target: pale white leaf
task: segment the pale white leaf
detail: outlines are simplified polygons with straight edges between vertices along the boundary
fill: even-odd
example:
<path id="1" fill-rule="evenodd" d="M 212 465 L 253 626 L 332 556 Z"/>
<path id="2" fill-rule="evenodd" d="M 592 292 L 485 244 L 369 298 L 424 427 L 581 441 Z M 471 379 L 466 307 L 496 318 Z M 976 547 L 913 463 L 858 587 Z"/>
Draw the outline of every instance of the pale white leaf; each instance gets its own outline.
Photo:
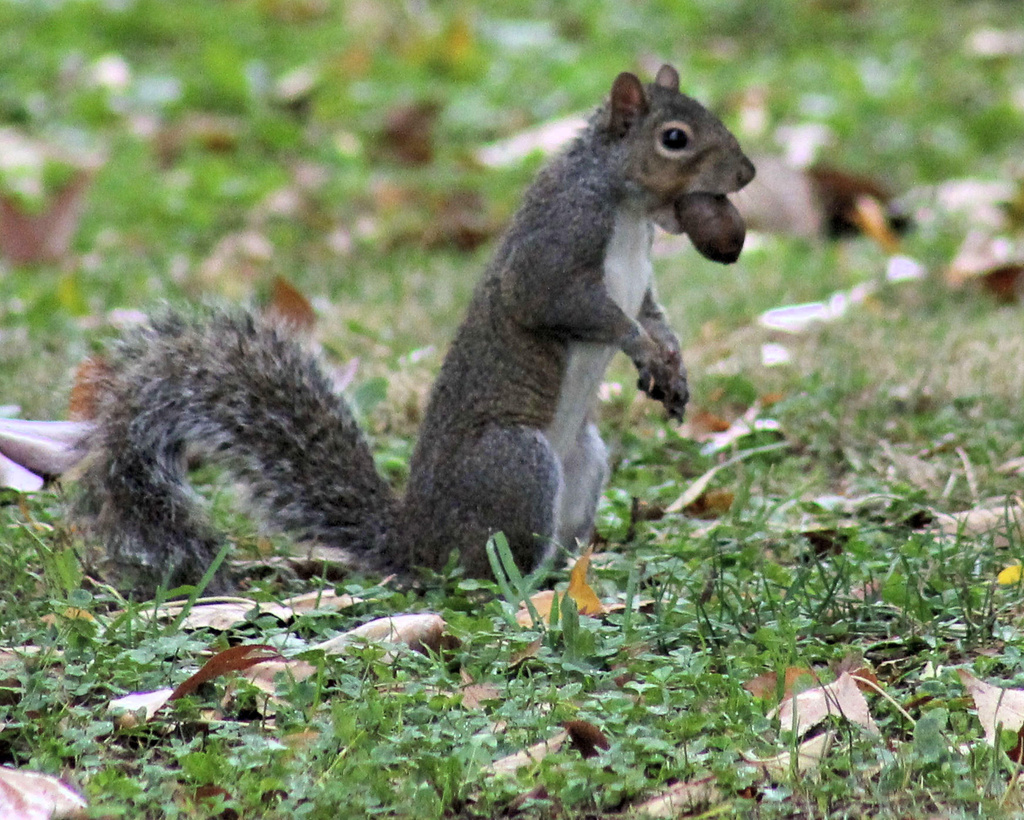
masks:
<path id="1" fill-rule="evenodd" d="M 57 778 L 42 773 L 2 766 L 0 770 L 0 818 L 6 820 L 55 820 L 80 816 L 88 804 L 79 794 Z"/>
<path id="2" fill-rule="evenodd" d="M 1018 732 L 1024 725 L 1024 689 L 1006 689 L 981 681 L 966 670 L 958 669 L 958 674 L 975 704 L 987 743 L 994 746 L 997 739 L 997 727 L 1012 732 Z"/>
<path id="3" fill-rule="evenodd" d="M 781 728 L 785 730 L 791 729 L 800 737 L 830 715 L 838 715 L 855 724 L 877 734 L 878 729 L 870 713 L 866 699 L 849 673 L 843 672 L 833 683 L 809 689 L 783 701 L 776 710 Z"/>

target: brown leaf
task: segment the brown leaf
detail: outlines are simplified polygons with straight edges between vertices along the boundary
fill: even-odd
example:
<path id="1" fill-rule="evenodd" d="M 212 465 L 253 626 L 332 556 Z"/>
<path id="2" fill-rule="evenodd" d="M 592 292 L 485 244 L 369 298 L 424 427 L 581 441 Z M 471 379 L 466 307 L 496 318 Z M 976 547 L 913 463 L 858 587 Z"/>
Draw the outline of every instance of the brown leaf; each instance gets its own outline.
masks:
<path id="1" fill-rule="evenodd" d="M 188 145 L 195 145 L 215 153 L 229 153 L 236 150 L 243 126 L 239 118 L 206 113 L 188 113 L 178 121 L 157 131 L 153 138 L 153 146 L 159 162 L 164 168 L 174 164 Z"/>
<path id="2" fill-rule="evenodd" d="M 44 820 L 83 817 L 87 804 L 81 796 L 59 779 L 39 772 L 0 766 L 0 816 L 6 820 Z"/>
<path id="3" fill-rule="evenodd" d="M 486 203 L 478 191 L 460 189 L 446 196 L 436 203 L 431 203 L 432 219 L 422 234 L 422 244 L 427 248 L 452 246 L 462 251 L 470 251 L 475 249 L 499 232 L 501 226 L 488 215 Z"/>
<path id="4" fill-rule="evenodd" d="M 500 691 L 497 686 L 491 684 L 469 683 L 459 689 L 462 696 L 462 705 L 468 709 L 482 709 L 484 701 L 494 701 L 500 699 Z"/>
<path id="5" fill-rule="evenodd" d="M 562 724 L 568 733 L 571 742 L 584 758 L 589 758 L 599 755 L 598 749 L 606 750 L 611 747 L 603 732 L 591 723 L 583 720 L 572 720 Z"/>
<path id="6" fill-rule="evenodd" d="M 684 436 L 700 442 L 707 441 L 711 434 L 724 432 L 729 429 L 731 423 L 726 419 L 718 415 L 705 410 L 699 410 L 688 415 L 684 425 Z"/>
<path id="7" fill-rule="evenodd" d="M 696 499 L 684 508 L 684 512 L 690 516 L 698 518 L 717 518 L 723 516 L 730 510 L 735 497 L 733 492 L 722 489 L 710 489 L 705 491 Z"/>
<path id="8" fill-rule="evenodd" d="M 774 700 L 778 691 L 778 676 L 776 672 L 769 672 L 757 676 L 743 684 L 744 688 L 757 698 Z M 786 667 L 784 675 L 782 699 L 790 698 L 801 681 L 809 681 L 813 683 L 818 681 L 817 675 L 806 667 L 794 667 Z"/>
<path id="9" fill-rule="evenodd" d="M 228 673 L 247 669 L 257 664 L 270 660 L 285 660 L 273 646 L 256 644 L 235 646 L 217 653 L 206 662 L 203 667 L 175 688 L 169 699 L 174 700 L 193 693 L 201 684 Z"/>
<path id="10" fill-rule="evenodd" d="M 433 139 L 433 131 L 441 106 L 435 101 L 419 101 L 391 109 L 386 116 L 383 132 L 383 142 L 390 156 L 405 165 L 423 165 L 432 161 L 434 152 Z"/>
<path id="11" fill-rule="evenodd" d="M 570 574 L 570 581 L 566 595 L 576 603 L 580 615 L 595 616 L 604 614 L 608 611 L 586 581 L 586 574 L 589 567 L 593 545 L 589 545 L 578 558 Z M 530 597 L 530 602 L 543 623 L 549 623 L 552 609 L 555 601 L 563 602 L 565 597 L 552 590 L 547 590 L 536 593 Z M 528 606 L 524 603 L 516 615 L 516 620 L 520 625 L 529 626 L 533 624 L 533 617 Z"/>
<path id="12" fill-rule="evenodd" d="M 509 666 L 514 667 L 521 663 L 525 660 L 536 657 L 543 645 L 543 639 L 538 638 L 510 655 Z"/>
<path id="13" fill-rule="evenodd" d="M 77 171 L 68 183 L 54 194 L 43 211 L 38 214 L 25 213 L 17 202 L 5 196 L 0 196 L 0 251 L 13 265 L 25 265 L 58 260 L 67 255 L 71 240 L 78 225 L 85 202 L 85 195 L 94 177 L 94 169 Z"/>
<path id="14" fill-rule="evenodd" d="M 981 286 L 1000 298 L 1015 300 L 1021 296 L 1020 286 L 1021 270 L 1024 265 L 1024 248 L 1008 241 L 1002 236 L 993 234 L 986 230 L 976 229 L 968 233 L 945 274 L 946 283 L 953 289 L 959 289 L 970 283 L 981 282 Z"/>
<path id="15" fill-rule="evenodd" d="M 476 153 L 476 161 L 487 167 L 500 168 L 518 164 L 533 154 L 550 155 L 575 138 L 586 125 L 586 120 L 578 115 L 547 122 L 530 128 L 508 138 L 490 144 L 479 149 Z"/>
<path id="16" fill-rule="evenodd" d="M 293 285 L 281 276 L 276 276 L 273 281 L 271 299 L 266 309 L 267 316 L 285 325 L 303 332 L 311 332 L 315 326 L 317 319 L 316 314 L 309 300 Z"/>
<path id="17" fill-rule="evenodd" d="M 982 288 L 1000 301 L 1008 303 L 1024 301 L 1024 264 L 1009 264 L 992 268 L 981 275 Z"/>
<path id="18" fill-rule="evenodd" d="M 531 596 L 529 600 L 541 621 L 549 624 L 551 611 L 555 600 L 559 598 L 558 594 L 552 589 L 538 592 Z M 528 606 L 524 604 L 516 614 L 516 620 L 520 625 L 529 627 L 535 622 Z"/>
<path id="19" fill-rule="evenodd" d="M 876 241 L 888 253 L 894 253 L 898 248 L 899 241 L 896 233 L 906 229 L 910 223 L 903 215 L 890 209 L 891 193 L 877 180 L 826 165 L 818 165 L 806 170 L 824 214 L 824 228 L 829 235 L 836 236 L 861 231 Z"/>
<path id="20" fill-rule="evenodd" d="M 328 611 L 337 611 L 363 602 L 364 599 L 345 593 L 340 594 L 331 590 L 321 590 L 301 594 L 282 600 L 281 604 L 296 612 L 306 612 L 314 610 Z"/>
<path id="21" fill-rule="evenodd" d="M 756 697 L 763 700 L 774 699 L 777 692 L 778 680 L 777 672 L 768 672 L 754 677 L 743 684 L 743 688 Z"/>

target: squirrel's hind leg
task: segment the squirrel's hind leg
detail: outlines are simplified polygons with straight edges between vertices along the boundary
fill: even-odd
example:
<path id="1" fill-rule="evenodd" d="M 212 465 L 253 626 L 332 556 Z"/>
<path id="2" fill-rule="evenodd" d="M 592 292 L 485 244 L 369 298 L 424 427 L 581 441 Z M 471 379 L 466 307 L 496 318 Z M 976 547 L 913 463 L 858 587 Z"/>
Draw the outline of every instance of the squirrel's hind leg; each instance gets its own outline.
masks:
<path id="1" fill-rule="evenodd" d="M 562 466 L 564 486 L 561 496 L 557 532 L 557 542 L 574 552 L 579 544 L 586 545 L 593 535 L 596 508 L 608 477 L 608 451 L 594 424 L 588 422 L 583 425 L 572 447 L 562 458 Z"/>
<path id="2" fill-rule="evenodd" d="M 561 463 L 542 432 L 527 426 L 491 427 L 474 440 L 461 442 L 445 461 L 453 469 L 433 474 L 430 486 L 411 487 L 406 499 L 406 521 L 415 521 L 415 528 L 407 523 L 406 530 L 421 534 L 412 548 L 412 564 L 431 566 L 439 557 L 441 566 L 452 548 L 459 548 L 461 565 L 470 577 L 488 577 L 492 574 L 486 551 L 487 538 L 499 531 L 505 535 L 518 568 L 524 572 L 530 571 L 553 543 L 557 533 L 557 514 L 563 489 Z"/>

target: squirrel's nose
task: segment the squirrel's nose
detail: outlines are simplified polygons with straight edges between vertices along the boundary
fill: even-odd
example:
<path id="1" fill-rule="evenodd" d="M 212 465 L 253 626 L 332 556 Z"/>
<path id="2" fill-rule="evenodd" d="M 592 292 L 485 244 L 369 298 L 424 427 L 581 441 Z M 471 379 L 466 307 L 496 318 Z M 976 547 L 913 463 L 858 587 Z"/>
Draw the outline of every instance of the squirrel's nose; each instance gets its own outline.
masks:
<path id="1" fill-rule="evenodd" d="M 737 173 L 737 190 L 742 188 L 752 181 L 756 173 L 755 165 L 744 155 L 740 163 L 740 167 Z"/>

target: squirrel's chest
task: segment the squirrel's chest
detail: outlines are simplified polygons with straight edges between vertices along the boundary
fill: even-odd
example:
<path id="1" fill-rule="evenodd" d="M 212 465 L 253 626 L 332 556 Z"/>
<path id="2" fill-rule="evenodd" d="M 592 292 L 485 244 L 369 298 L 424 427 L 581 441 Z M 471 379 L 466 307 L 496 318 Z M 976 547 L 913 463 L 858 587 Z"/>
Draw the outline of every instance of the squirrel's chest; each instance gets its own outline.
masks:
<path id="1" fill-rule="evenodd" d="M 648 219 L 628 211 L 622 211 L 617 215 L 606 251 L 604 266 L 604 282 L 609 295 L 629 317 L 637 317 L 652 276 L 652 265 L 650 259 L 650 251 L 654 227 Z"/>
<path id="2" fill-rule="evenodd" d="M 572 342 L 570 346 L 554 418 L 546 433 L 548 440 L 560 457 L 564 457 L 574 445 L 587 417 L 594 395 L 617 348 L 613 345 L 588 342 Z M 617 216 L 605 256 L 604 267 L 604 284 L 609 295 L 626 314 L 634 318 L 638 316 L 646 292 L 651 283 L 652 269 L 650 254 L 653 228 L 648 219 L 623 211 Z"/>

